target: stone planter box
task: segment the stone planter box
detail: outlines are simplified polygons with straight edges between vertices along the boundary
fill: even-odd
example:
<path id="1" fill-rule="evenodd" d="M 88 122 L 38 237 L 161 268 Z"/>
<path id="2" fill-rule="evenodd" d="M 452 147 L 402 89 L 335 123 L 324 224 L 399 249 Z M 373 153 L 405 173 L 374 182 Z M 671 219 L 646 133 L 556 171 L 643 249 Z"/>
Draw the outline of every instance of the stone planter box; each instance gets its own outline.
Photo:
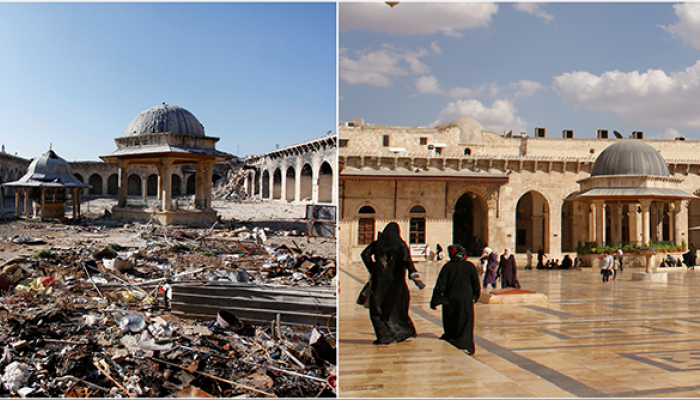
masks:
<path id="1" fill-rule="evenodd" d="M 646 269 L 646 261 L 645 256 L 637 253 L 625 253 L 623 256 L 623 269 L 635 268 Z M 598 270 L 600 270 L 602 254 L 585 254 L 577 256 L 583 259 L 583 267 L 589 267 Z M 668 253 L 659 253 L 652 256 L 651 259 L 653 269 L 656 269 L 666 257 Z M 675 252 L 670 254 L 677 259 L 682 259 L 682 254 L 685 252 Z M 660 271 L 665 270 L 662 267 Z"/>

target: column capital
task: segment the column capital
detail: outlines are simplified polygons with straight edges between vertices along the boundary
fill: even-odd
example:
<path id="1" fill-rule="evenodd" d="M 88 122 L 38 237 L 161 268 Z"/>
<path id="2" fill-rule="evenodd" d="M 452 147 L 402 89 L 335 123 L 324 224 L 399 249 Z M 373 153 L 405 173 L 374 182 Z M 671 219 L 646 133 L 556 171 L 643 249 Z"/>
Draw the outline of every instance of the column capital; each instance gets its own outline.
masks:
<path id="1" fill-rule="evenodd" d="M 652 202 L 652 200 L 650 199 L 640 199 L 639 202 L 643 209 L 647 209 L 651 206 Z"/>

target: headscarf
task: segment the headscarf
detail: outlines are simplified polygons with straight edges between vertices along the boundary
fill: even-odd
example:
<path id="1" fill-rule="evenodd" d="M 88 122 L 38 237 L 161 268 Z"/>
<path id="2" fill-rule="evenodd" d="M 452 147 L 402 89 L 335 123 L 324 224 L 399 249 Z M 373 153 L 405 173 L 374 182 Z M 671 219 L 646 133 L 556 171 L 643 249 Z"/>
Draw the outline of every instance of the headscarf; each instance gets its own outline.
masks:
<path id="1" fill-rule="evenodd" d="M 377 251 L 381 254 L 386 254 L 394 250 L 399 250 L 404 240 L 401 239 L 399 225 L 394 222 L 390 222 L 384 229 L 377 239 Z"/>
<path id="2" fill-rule="evenodd" d="M 512 253 L 511 253 L 509 248 L 505 248 L 504 254 L 503 255 L 506 260 L 510 258 L 512 255 Z M 507 252 L 507 253 L 505 252 L 506 250 Z"/>
<path id="3" fill-rule="evenodd" d="M 481 256 L 482 258 L 484 257 L 488 257 L 486 256 L 490 255 L 493 251 L 494 250 L 487 246 L 483 250 L 483 252 Z"/>
<path id="4" fill-rule="evenodd" d="M 463 246 L 462 246 L 458 244 L 453 244 L 455 245 L 448 246 L 448 251 L 450 258 L 451 261 L 460 261 L 465 259 L 466 257 L 466 251 Z"/>

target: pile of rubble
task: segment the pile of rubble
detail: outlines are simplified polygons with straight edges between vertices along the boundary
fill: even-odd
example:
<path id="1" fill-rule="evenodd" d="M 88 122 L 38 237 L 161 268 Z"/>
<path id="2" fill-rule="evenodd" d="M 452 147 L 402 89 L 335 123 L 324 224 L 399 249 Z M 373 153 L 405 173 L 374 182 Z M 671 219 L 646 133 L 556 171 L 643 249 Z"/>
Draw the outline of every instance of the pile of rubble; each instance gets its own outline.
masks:
<path id="1" fill-rule="evenodd" d="M 276 316 L 253 317 L 257 310 L 231 307 L 218 299 L 216 308 L 204 313 L 186 312 L 187 304 L 176 313 L 172 292 L 204 288 L 224 288 L 230 295 L 241 288 L 268 293 L 285 293 L 274 301 L 284 306 L 288 291 L 304 301 L 306 291 L 335 300 L 335 259 L 303 252 L 298 246 L 268 244 L 269 233 L 261 229 L 232 231 L 168 229 L 145 227 L 133 233 L 144 243 L 139 246 L 108 245 L 79 241 L 73 246 L 50 246 L 51 236 L 5 238 L 1 251 L 17 251 L 12 246 L 33 254 L 16 256 L 0 264 L 0 319 L 0 396 L 32 397 L 335 397 L 335 306 L 303 318 L 295 311 L 278 311 Z M 83 225 L 82 232 L 105 233 L 109 228 Z M 291 303 L 288 310 L 300 307 Z"/>
<path id="2" fill-rule="evenodd" d="M 251 170 L 241 168 L 241 169 L 229 173 L 228 179 L 212 190 L 212 195 L 213 199 L 218 200 L 240 201 L 249 199 L 251 197 L 244 191 L 244 183 L 251 171 Z"/>

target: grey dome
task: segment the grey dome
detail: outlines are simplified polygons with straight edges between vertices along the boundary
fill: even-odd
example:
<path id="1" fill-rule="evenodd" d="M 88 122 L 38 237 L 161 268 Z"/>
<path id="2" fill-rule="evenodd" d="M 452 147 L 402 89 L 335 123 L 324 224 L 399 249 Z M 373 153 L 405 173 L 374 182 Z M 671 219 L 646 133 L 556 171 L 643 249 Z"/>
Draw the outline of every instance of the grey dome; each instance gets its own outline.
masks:
<path id="1" fill-rule="evenodd" d="M 132 120 L 125 132 L 125 137 L 149 134 L 177 133 L 201 136 L 205 136 L 204 131 L 204 127 L 192 113 L 185 109 L 174 105 L 163 104 L 143 111 Z"/>
<path id="2" fill-rule="evenodd" d="M 591 171 L 591 176 L 634 175 L 661 176 L 665 177 L 670 176 L 668 167 L 665 161 L 659 152 L 651 146 L 637 139 L 624 139 L 610 146 L 600 153 L 595 162 Z"/>
<path id="3" fill-rule="evenodd" d="M 65 160 L 57 155 L 53 150 L 49 150 L 40 157 L 32 161 L 29 166 L 26 174 L 17 181 L 5 185 L 10 186 L 21 187 L 25 186 L 50 187 L 88 187 L 88 185 L 79 181 L 73 174 L 70 164 Z"/>
<path id="4" fill-rule="evenodd" d="M 460 128 L 459 145 L 482 145 L 482 138 L 483 126 L 475 120 L 467 117 L 461 117 L 448 124 L 447 127 L 456 127 Z"/>

